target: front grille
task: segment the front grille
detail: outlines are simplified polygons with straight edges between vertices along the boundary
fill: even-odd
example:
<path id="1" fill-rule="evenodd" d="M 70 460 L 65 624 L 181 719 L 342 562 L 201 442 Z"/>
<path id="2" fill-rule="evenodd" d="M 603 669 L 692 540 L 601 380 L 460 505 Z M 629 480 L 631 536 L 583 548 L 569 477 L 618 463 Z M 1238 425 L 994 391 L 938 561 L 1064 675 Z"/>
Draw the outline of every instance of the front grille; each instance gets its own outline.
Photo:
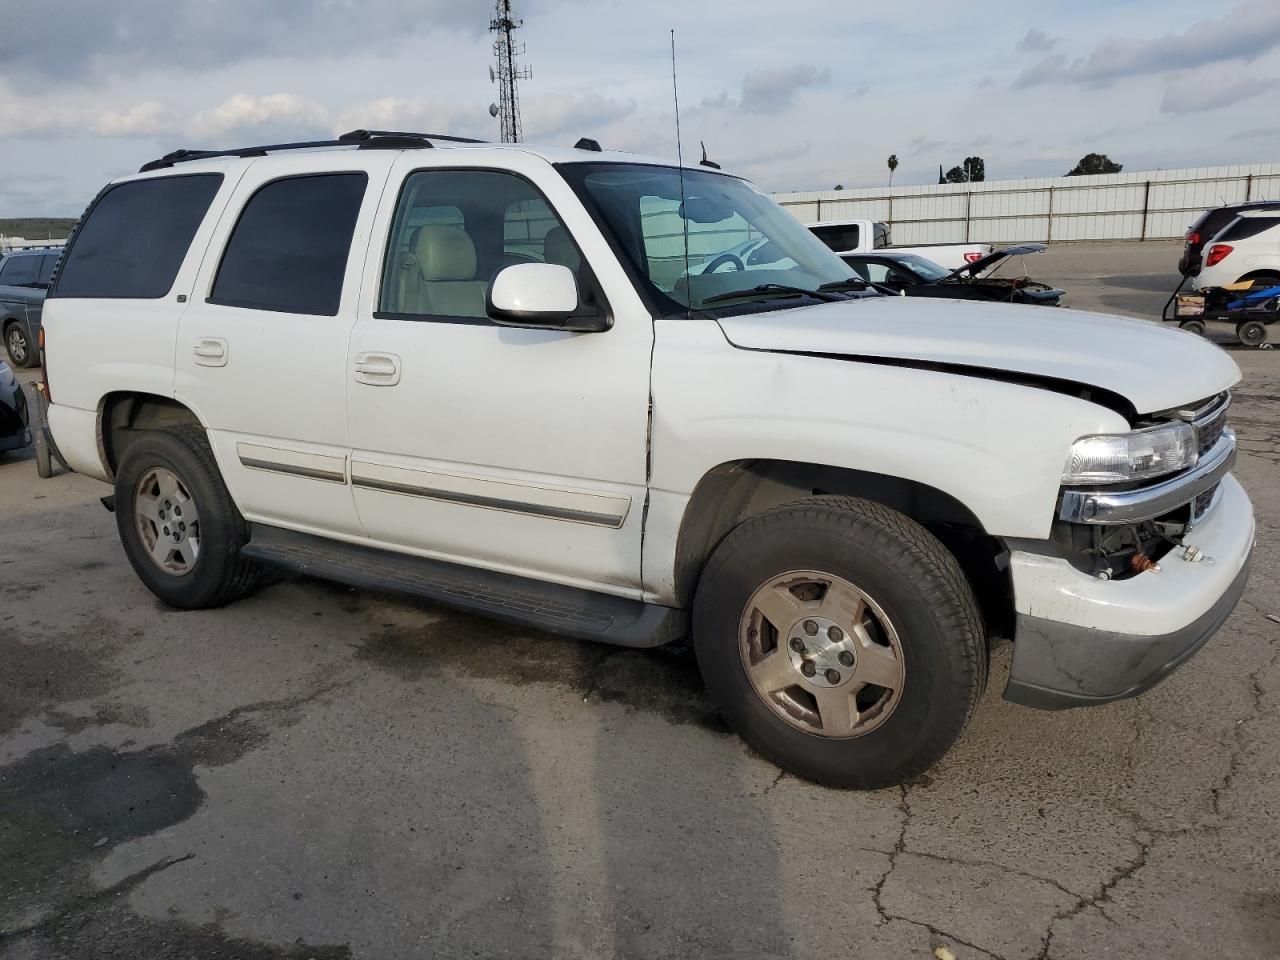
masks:
<path id="1" fill-rule="evenodd" d="M 1203 456 L 1219 441 L 1226 427 L 1231 398 L 1229 394 L 1223 394 L 1196 412 L 1193 420 L 1197 434 L 1199 455 Z"/>

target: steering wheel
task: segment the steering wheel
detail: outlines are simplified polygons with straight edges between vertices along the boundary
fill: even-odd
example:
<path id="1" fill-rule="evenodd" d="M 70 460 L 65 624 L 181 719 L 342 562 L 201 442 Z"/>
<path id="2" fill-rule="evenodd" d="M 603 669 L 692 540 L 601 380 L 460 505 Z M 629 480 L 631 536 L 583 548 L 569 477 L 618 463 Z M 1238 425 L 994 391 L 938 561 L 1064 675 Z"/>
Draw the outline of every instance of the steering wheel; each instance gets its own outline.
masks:
<path id="1" fill-rule="evenodd" d="M 726 252 L 713 259 L 701 272 L 702 275 L 713 273 L 721 266 L 727 263 L 732 263 L 736 271 L 745 271 L 745 265 L 740 257 L 732 253 Z"/>

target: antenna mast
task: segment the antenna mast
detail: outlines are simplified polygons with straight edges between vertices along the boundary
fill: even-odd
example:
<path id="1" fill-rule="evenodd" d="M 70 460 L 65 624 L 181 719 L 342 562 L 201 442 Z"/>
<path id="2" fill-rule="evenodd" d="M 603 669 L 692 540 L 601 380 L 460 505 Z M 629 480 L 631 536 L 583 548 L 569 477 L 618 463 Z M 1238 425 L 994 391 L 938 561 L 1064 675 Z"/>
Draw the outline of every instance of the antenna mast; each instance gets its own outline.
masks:
<path id="1" fill-rule="evenodd" d="M 518 80 L 532 79 L 532 69 L 527 66 L 521 67 L 517 65 L 517 58 L 525 53 L 525 46 L 514 42 L 512 33 L 523 25 L 523 20 L 512 18 L 512 0 L 496 0 L 494 14 L 488 29 L 496 35 L 493 48 L 497 63 L 496 73 L 491 69 L 490 80 L 499 84 L 500 94 L 496 112 L 491 108 L 490 112 L 500 120 L 502 142 L 512 143 L 522 141 L 522 130 L 518 99 Z"/>

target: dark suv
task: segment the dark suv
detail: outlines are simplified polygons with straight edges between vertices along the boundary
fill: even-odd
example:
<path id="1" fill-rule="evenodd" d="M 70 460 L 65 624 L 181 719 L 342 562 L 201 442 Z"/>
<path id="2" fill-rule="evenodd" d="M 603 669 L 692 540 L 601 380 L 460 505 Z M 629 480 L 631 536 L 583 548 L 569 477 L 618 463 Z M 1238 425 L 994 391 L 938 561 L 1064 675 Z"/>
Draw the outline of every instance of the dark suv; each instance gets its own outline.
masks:
<path id="1" fill-rule="evenodd" d="M 0 259 L 0 327 L 9 359 L 14 367 L 33 367 L 39 364 L 38 338 L 44 299 L 56 264 L 62 251 L 56 247 L 13 251 Z"/>

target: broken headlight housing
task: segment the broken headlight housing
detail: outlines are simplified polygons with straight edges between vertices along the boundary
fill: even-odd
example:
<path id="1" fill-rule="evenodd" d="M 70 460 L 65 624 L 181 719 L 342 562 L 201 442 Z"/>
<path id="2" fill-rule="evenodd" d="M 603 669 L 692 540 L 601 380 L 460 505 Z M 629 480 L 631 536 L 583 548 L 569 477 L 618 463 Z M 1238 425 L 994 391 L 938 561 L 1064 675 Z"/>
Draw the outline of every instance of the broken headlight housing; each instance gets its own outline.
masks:
<path id="1" fill-rule="evenodd" d="M 1197 439 L 1194 427 L 1189 423 L 1178 421 L 1119 434 L 1097 434 L 1081 437 L 1073 443 L 1065 465 L 1062 480 L 1066 485 L 1089 485 L 1119 483 L 1149 479 L 1177 472 L 1195 465 L 1198 459 Z"/>

